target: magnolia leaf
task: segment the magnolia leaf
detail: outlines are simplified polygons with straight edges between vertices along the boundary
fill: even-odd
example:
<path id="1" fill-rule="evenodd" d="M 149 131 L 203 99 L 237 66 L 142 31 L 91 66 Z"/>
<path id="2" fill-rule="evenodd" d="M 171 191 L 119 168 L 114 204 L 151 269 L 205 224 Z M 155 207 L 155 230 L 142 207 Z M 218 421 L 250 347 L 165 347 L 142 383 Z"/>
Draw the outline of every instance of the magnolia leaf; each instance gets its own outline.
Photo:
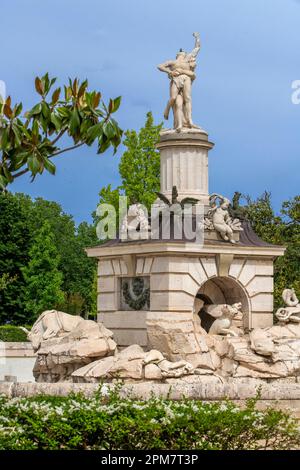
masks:
<path id="1" fill-rule="evenodd" d="M 73 134 L 74 134 L 79 127 L 80 125 L 80 120 L 78 112 L 76 108 L 72 111 L 70 123 L 70 133 Z"/>
<path id="2" fill-rule="evenodd" d="M 108 140 L 99 140 L 100 144 L 98 147 L 98 149 L 97 153 L 99 154 L 103 153 L 108 149 L 110 145 L 110 141 Z"/>
<path id="3" fill-rule="evenodd" d="M 77 94 L 78 98 L 79 98 L 83 96 L 88 85 L 88 83 L 86 79 L 81 85 L 78 92 L 78 96 Z"/>
<path id="4" fill-rule="evenodd" d="M 51 119 L 51 121 L 54 125 L 57 133 L 58 132 L 59 132 L 61 128 L 61 121 L 60 119 L 56 114 L 52 113 L 51 116 L 50 121 Z"/>
<path id="5" fill-rule="evenodd" d="M 72 85 L 72 87 L 73 95 L 76 96 L 78 91 L 78 81 L 76 77 Z"/>
<path id="6" fill-rule="evenodd" d="M 7 129 L 3 129 L 1 133 L 1 138 L 0 143 L 2 150 L 5 150 L 7 146 L 8 142 L 8 131 Z"/>
<path id="7" fill-rule="evenodd" d="M 11 119 L 13 115 L 13 112 L 10 106 L 6 103 L 5 104 L 3 108 L 4 115 L 9 119 Z"/>
<path id="8" fill-rule="evenodd" d="M 57 88 L 52 95 L 52 105 L 55 105 L 57 102 L 60 96 L 61 88 Z"/>
<path id="9" fill-rule="evenodd" d="M 65 96 L 65 100 L 68 101 L 69 101 L 72 96 L 72 90 L 70 86 L 69 87 L 65 86 L 64 85 Z"/>
<path id="10" fill-rule="evenodd" d="M 50 117 L 51 111 L 50 113 L 49 105 L 45 102 L 43 100 L 42 105 L 42 113 L 45 119 L 49 119 Z"/>
<path id="11" fill-rule="evenodd" d="M 5 189 L 8 183 L 7 179 L 2 175 L 0 175 L 0 186 L 2 189 L 3 190 Z"/>
<path id="12" fill-rule="evenodd" d="M 105 135 L 106 135 L 109 140 L 113 138 L 115 134 L 115 130 L 113 124 L 109 121 L 103 125 L 103 131 Z"/>
<path id="13" fill-rule="evenodd" d="M 44 87 L 42 82 L 40 78 L 38 77 L 36 77 L 35 80 L 35 87 L 37 92 L 42 96 L 43 96 L 44 92 Z"/>
<path id="14" fill-rule="evenodd" d="M 30 155 L 27 161 L 27 165 L 32 174 L 34 175 L 39 171 L 40 167 L 40 163 L 36 157 L 35 155 Z"/>
<path id="15" fill-rule="evenodd" d="M 102 133 L 102 123 L 99 123 L 89 128 L 87 132 L 87 137 L 93 141 Z"/>
<path id="16" fill-rule="evenodd" d="M 14 111 L 14 113 L 15 117 L 19 116 L 23 108 L 23 107 L 22 103 L 19 103 L 19 104 L 15 106 Z"/>
<path id="17" fill-rule="evenodd" d="M 53 175 L 54 175 L 56 171 L 56 167 L 54 163 L 47 158 L 45 158 L 44 162 L 44 166 L 47 171 Z"/>
<path id="18" fill-rule="evenodd" d="M 100 101 L 101 97 L 101 93 L 99 92 L 95 94 L 93 98 L 93 107 L 96 108 L 99 106 Z"/>
<path id="19" fill-rule="evenodd" d="M 29 117 L 36 115 L 41 113 L 42 109 L 42 105 L 43 104 L 39 103 L 33 107 L 29 113 Z"/>
<path id="20" fill-rule="evenodd" d="M 118 97 L 113 100 L 111 100 L 112 104 L 112 108 L 111 110 L 109 109 L 111 113 L 113 113 L 117 111 L 119 109 L 121 101 L 121 96 Z"/>

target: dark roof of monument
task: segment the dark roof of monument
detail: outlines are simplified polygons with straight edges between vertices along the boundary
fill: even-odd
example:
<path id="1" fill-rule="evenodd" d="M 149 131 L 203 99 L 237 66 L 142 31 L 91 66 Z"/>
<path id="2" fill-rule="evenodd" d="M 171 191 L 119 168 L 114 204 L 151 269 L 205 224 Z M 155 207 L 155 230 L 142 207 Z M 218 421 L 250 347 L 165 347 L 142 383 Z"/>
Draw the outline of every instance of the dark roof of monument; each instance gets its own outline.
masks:
<path id="1" fill-rule="evenodd" d="M 259 238 L 248 221 L 243 221 L 242 224 L 243 231 L 240 232 L 240 240 L 236 244 L 236 246 L 255 247 L 278 247 L 278 245 L 271 244 L 266 242 Z M 115 246 L 120 244 L 124 245 L 135 244 L 160 243 L 162 240 L 161 236 L 159 239 L 135 240 L 131 240 L 121 241 L 119 237 L 115 238 L 117 239 L 109 240 L 98 246 L 101 247 L 108 247 Z M 196 240 L 189 240 L 183 235 L 182 239 L 174 239 L 174 234 L 171 227 L 170 232 L 170 236 L 168 239 L 164 239 L 165 242 L 181 243 L 192 242 Z M 205 246 L 228 245 L 228 242 L 220 239 L 216 240 L 209 239 L 205 239 Z"/>

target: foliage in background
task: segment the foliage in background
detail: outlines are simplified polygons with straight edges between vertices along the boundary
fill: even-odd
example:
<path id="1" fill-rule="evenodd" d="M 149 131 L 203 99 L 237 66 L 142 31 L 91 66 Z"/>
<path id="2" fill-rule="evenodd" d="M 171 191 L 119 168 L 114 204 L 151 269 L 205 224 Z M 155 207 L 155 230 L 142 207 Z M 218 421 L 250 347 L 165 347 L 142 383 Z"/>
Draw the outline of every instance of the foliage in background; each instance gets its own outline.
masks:
<path id="1" fill-rule="evenodd" d="M 123 143 L 127 149 L 122 155 L 119 166 L 119 170 L 122 181 L 121 187 L 128 199 L 128 204 L 140 203 L 145 205 L 149 211 L 152 204 L 156 198 L 155 191 L 158 191 L 160 187 L 160 153 L 155 147 L 159 140 L 159 133 L 163 124 L 155 125 L 152 114 L 148 111 L 145 125 L 138 133 L 134 130 L 128 130 L 125 134 L 125 138 Z"/>
<path id="2" fill-rule="evenodd" d="M 7 342 L 26 342 L 28 341 L 27 337 L 27 333 L 20 328 L 16 326 L 8 325 L 3 325 L 1 326 L 0 327 L 0 341 Z"/>
<path id="3" fill-rule="evenodd" d="M 280 215 L 276 215 L 272 207 L 270 193 L 266 192 L 254 201 L 249 196 L 245 196 L 246 202 L 245 208 L 246 214 L 258 236 L 267 242 L 286 246 L 286 252 L 284 256 L 277 259 L 274 266 L 274 307 L 276 309 L 283 305 L 282 294 L 283 289 L 288 288 L 294 288 L 300 299 L 300 196 L 298 195 L 289 201 L 283 202 Z"/>
<path id="4" fill-rule="evenodd" d="M 29 251 L 35 238 L 46 220 L 49 223 L 53 237 L 53 242 L 58 252 L 60 260 L 58 268 L 62 275 L 62 284 L 61 288 L 64 293 L 64 300 L 60 303 L 59 308 L 70 313 L 87 315 L 90 313 L 95 314 L 96 294 L 94 284 L 94 278 L 96 270 L 95 260 L 87 258 L 84 248 L 98 243 L 94 227 L 84 222 L 76 228 L 72 216 L 65 214 L 59 204 L 39 198 L 33 200 L 28 196 L 22 194 L 0 193 L 0 279 L 4 276 L 9 276 L 10 283 L 6 283 L 5 289 L 0 290 L 0 323 L 10 322 L 16 324 L 28 323 L 28 316 L 25 311 L 26 289 L 26 283 L 23 273 L 23 268 L 29 264 Z"/>
<path id="5" fill-rule="evenodd" d="M 59 256 L 58 251 L 55 245 L 55 240 L 49 222 L 45 221 L 41 228 L 38 232 L 29 251 L 29 264 L 23 268 L 23 274 L 26 285 L 25 304 L 25 310 L 27 314 L 26 319 L 28 323 L 33 323 L 38 316 L 45 310 L 49 310 L 56 309 L 61 302 L 65 299 L 61 289 L 63 276 L 59 269 Z"/>
<path id="6" fill-rule="evenodd" d="M 117 123 L 111 116 L 119 109 L 121 98 L 111 99 L 107 107 L 101 99 L 101 92 L 88 91 L 88 80 L 80 82 L 77 78 L 73 81 L 69 78 L 69 84 L 64 87 L 64 94 L 59 87 L 53 91 L 53 86 L 56 80 L 55 78 L 50 79 L 48 73 L 35 79 L 35 86 L 40 101 L 31 109 L 22 115 L 23 106 L 21 102 L 13 106 L 10 97 L 0 104 L 0 191 L 4 189 L 18 177 L 30 172 L 32 179 L 46 170 L 52 174 L 56 173 L 52 158 L 86 144 L 90 146 L 97 141 L 98 154 L 102 153 L 112 146 L 115 152 L 121 141 L 122 132 Z M 71 146 L 62 148 L 61 139 L 66 136 L 71 139 Z"/>
<path id="7" fill-rule="evenodd" d="M 5 285 L 5 289 L 0 290 L 0 324 L 9 321 L 19 324 L 26 323 L 26 319 L 24 313 L 24 300 L 25 288 L 22 268 L 27 265 L 29 258 L 28 248 L 31 241 L 31 235 L 29 227 L 29 220 L 25 209 L 19 198 L 11 194 L 6 194 L 0 193 L 0 277 L 7 276 L 13 281 Z"/>
<path id="8" fill-rule="evenodd" d="M 106 203 L 114 206 L 118 215 L 119 203 L 119 195 L 126 195 L 128 199 L 128 205 L 139 203 L 145 205 L 149 211 L 156 197 L 155 191 L 159 191 L 160 187 L 160 156 L 156 146 L 159 140 L 159 133 L 163 124 L 155 125 L 152 114 L 148 111 L 145 124 L 138 133 L 134 130 L 127 130 L 125 133 L 125 138 L 123 142 L 126 148 L 120 160 L 119 171 L 122 183 L 118 188 L 112 190 L 111 185 L 102 188 L 99 193 L 100 199 L 99 203 Z"/>
<path id="9" fill-rule="evenodd" d="M 243 410 L 230 401 L 207 403 L 188 399 L 177 401 L 172 401 L 165 399 L 152 398 L 147 401 L 120 398 L 116 392 L 109 392 L 106 384 L 102 386 L 101 392 L 94 396 L 86 398 L 80 395 L 71 395 L 67 398 L 38 396 L 31 398 L 0 398 L 0 450 L 53 450 L 57 449 L 98 450 L 171 450 L 192 450 L 196 449 L 211 450 L 289 449 L 298 448 L 300 443 L 298 424 L 288 413 L 270 408 L 263 411 L 256 410 L 256 399 L 249 400 Z"/>
<path id="10" fill-rule="evenodd" d="M 0 291 L 4 291 L 10 283 L 14 281 L 17 278 L 14 278 L 10 277 L 7 273 L 3 273 L 0 277 Z"/>

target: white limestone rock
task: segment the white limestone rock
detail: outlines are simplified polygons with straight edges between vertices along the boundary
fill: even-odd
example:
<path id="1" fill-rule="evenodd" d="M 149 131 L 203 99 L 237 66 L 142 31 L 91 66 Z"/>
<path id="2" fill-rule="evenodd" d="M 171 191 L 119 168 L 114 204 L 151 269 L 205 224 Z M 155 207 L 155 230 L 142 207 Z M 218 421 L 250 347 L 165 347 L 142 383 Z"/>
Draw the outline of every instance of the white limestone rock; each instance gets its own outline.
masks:
<path id="1" fill-rule="evenodd" d="M 113 356 L 96 361 L 73 372 L 72 377 L 74 382 L 91 382 L 100 381 L 103 379 L 110 381 L 114 379 L 134 380 L 134 381 L 143 379 L 154 380 L 160 380 L 169 377 L 179 378 L 185 375 L 193 373 L 193 365 L 184 360 L 175 362 L 167 361 L 159 351 L 153 350 L 147 353 L 138 345 L 133 345 L 114 355 Z"/>
<path id="2" fill-rule="evenodd" d="M 152 380 L 161 380 L 163 376 L 162 377 L 162 372 L 158 365 L 157 365 L 153 363 L 150 363 L 145 365 L 145 379 Z"/>
<path id="3" fill-rule="evenodd" d="M 97 359 L 105 357 L 114 354 L 117 346 L 112 338 L 113 333 L 101 324 L 62 312 L 54 310 L 50 310 L 42 313 L 33 326 L 31 331 L 28 336 L 32 343 L 33 347 L 37 353 L 37 359 L 33 371 L 36 381 L 56 382 L 59 381 L 71 380 L 71 374 L 77 369 Z"/>
<path id="4" fill-rule="evenodd" d="M 250 348 L 258 354 L 265 356 L 271 356 L 274 352 L 275 348 L 272 335 L 268 332 L 260 328 L 256 329 L 254 329 L 250 334 Z"/>
<path id="5" fill-rule="evenodd" d="M 143 361 L 141 358 L 137 359 L 123 359 L 120 357 L 115 357 L 115 361 L 109 371 L 109 376 L 116 378 L 125 379 L 143 379 Z"/>

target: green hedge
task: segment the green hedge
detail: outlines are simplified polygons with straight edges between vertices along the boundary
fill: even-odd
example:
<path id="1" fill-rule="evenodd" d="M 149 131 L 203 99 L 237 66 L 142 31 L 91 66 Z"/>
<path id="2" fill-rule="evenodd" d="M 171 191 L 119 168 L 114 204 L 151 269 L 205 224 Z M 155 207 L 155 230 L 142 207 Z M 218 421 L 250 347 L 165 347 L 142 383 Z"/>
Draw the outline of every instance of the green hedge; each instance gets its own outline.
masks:
<path id="1" fill-rule="evenodd" d="M 26 333 L 20 328 L 16 326 L 8 325 L 2 325 L 4 326 L 0 326 L 0 341 L 7 342 L 24 342 L 28 341 Z"/>
<path id="2" fill-rule="evenodd" d="M 121 399 L 116 392 L 108 393 L 107 386 L 103 384 L 101 392 L 92 397 L 86 398 L 80 395 L 71 395 L 67 397 L 55 397 L 37 396 L 33 398 L 18 398 L 8 399 L 0 396 L 0 450 L 61 449 L 106 450 L 160 450 L 165 449 L 169 450 L 200 449 L 206 450 L 283 449 L 300 448 L 298 423 L 288 413 L 270 408 L 262 412 L 256 409 L 256 400 L 249 400 L 243 410 L 230 401 L 219 403 L 203 402 L 185 399 L 177 402 L 165 399 L 152 398 L 147 401 L 139 401 L 131 399 Z"/>

